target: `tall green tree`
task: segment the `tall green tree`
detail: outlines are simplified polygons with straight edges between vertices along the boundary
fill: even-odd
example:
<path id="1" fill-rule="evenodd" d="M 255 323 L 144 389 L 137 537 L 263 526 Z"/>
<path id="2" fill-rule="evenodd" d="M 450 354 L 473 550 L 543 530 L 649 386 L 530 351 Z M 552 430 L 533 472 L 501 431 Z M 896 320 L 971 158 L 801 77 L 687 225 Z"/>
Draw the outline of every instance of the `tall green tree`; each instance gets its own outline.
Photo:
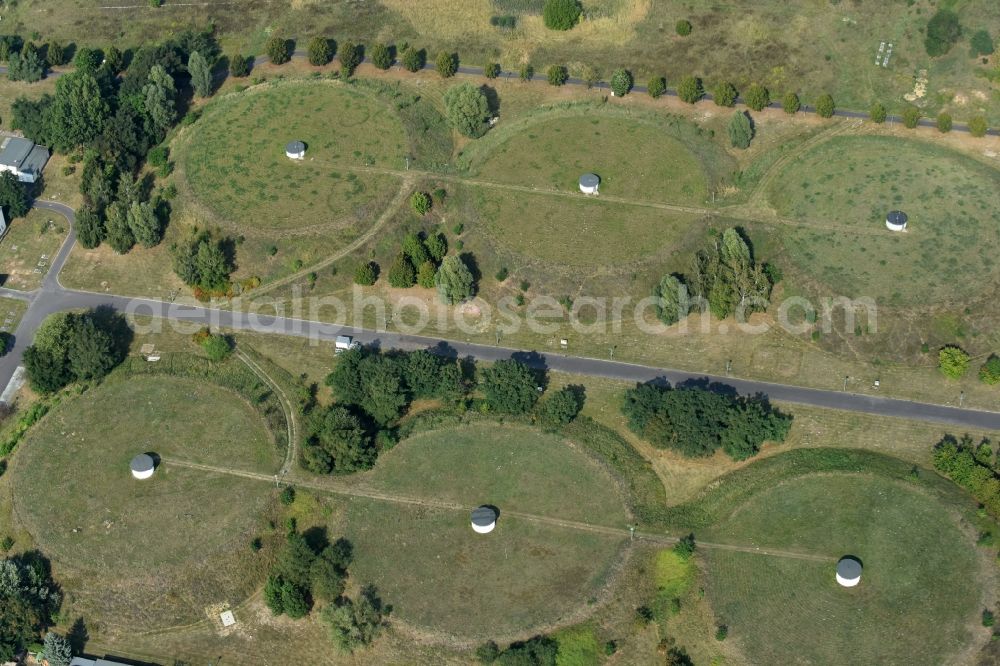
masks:
<path id="1" fill-rule="evenodd" d="M 728 133 L 732 147 L 743 149 L 749 148 L 754 134 L 753 127 L 749 118 L 745 112 L 737 111 L 733 116 L 727 128 Z"/>
<path id="2" fill-rule="evenodd" d="M 192 86 L 196 94 L 200 97 L 205 98 L 211 96 L 213 89 L 213 78 L 210 64 L 200 52 L 194 50 L 189 57 L 187 66 L 191 79 Z"/>
<path id="3" fill-rule="evenodd" d="M 77 240 L 84 249 L 92 249 L 98 247 L 104 238 L 104 222 L 100 215 L 92 208 L 85 205 L 76 212 L 75 221 L 75 227 L 77 235 Z"/>
<path id="4" fill-rule="evenodd" d="M 24 187 L 12 173 L 3 171 L 0 175 L 0 204 L 8 220 L 25 216 L 30 209 L 30 200 Z"/>
<path id="5" fill-rule="evenodd" d="M 449 123 L 462 134 L 471 138 L 477 138 L 483 136 L 489 128 L 488 122 L 491 116 L 488 101 L 484 93 L 477 87 L 469 83 L 462 83 L 449 88 L 445 93 L 443 99 Z"/>
<path id="6" fill-rule="evenodd" d="M 457 71 L 458 63 L 457 57 L 453 53 L 446 51 L 442 51 L 437 55 L 436 62 L 436 69 L 439 75 L 443 78 L 450 78 L 454 76 Z"/>
<path id="7" fill-rule="evenodd" d="M 389 46 L 381 42 L 377 42 L 370 48 L 369 57 L 372 64 L 377 68 L 383 70 L 387 70 L 391 67 L 393 59 L 392 52 Z"/>
<path id="8" fill-rule="evenodd" d="M 339 603 L 325 607 L 322 617 L 327 625 L 334 642 L 341 651 L 350 652 L 370 644 L 379 634 L 384 623 L 382 604 L 373 587 L 364 587 L 356 600 L 345 598 Z"/>
<path id="9" fill-rule="evenodd" d="M 628 94 L 632 89 L 634 82 L 632 74 L 627 69 L 621 68 L 617 68 L 612 74 L 610 81 L 610 86 L 615 96 L 622 97 Z"/>
<path id="10" fill-rule="evenodd" d="M 39 81 L 45 76 L 45 63 L 35 50 L 26 50 L 20 53 L 14 52 L 9 55 L 7 68 L 8 78 L 12 81 L 22 81 L 30 83 Z"/>
<path id="11" fill-rule="evenodd" d="M 579 20 L 582 13 L 582 6 L 579 0 L 546 0 L 543 6 L 543 23 L 548 29 L 563 31 L 569 30 L 575 26 Z"/>
<path id="12" fill-rule="evenodd" d="M 460 256 L 450 255 L 443 259 L 435 277 L 435 284 L 441 301 L 447 304 L 456 304 L 469 299 L 475 295 L 475 279 L 472 273 Z"/>
<path id="13" fill-rule="evenodd" d="M 346 42 L 340 46 L 338 55 L 341 66 L 341 74 L 346 77 L 352 76 L 357 67 L 361 64 L 363 57 L 363 47 L 359 44 L 351 42 Z"/>
<path id="14" fill-rule="evenodd" d="M 151 202 L 143 202 L 133 201 L 128 210 L 127 216 L 129 229 L 137 242 L 144 247 L 149 248 L 156 246 L 162 240 L 162 225 Z"/>
<path id="15" fill-rule="evenodd" d="M 136 242 L 129 221 L 128 209 L 122 202 L 116 202 L 108 207 L 106 221 L 106 240 L 111 248 L 118 254 L 124 254 L 130 251 Z"/>
<path id="16" fill-rule="evenodd" d="M 962 31 L 958 15 L 950 9 L 942 8 L 937 11 L 928 22 L 925 33 L 925 49 L 928 55 L 934 57 L 941 56 L 947 53 L 958 40 Z"/>
<path id="17" fill-rule="evenodd" d="M 656 289 L 654 294 L 657 299 L 657 317 L 666 325 L 673 325 L 688 314 L 689 308 L 689 300 L 686 285 L 674 275 L 668 274 L 663 277 Z"/>
<path id="18" fill-rule="evenodd" d="M 694 76 L 685 76 L 679 81 L 677 90 L 679 98 L 686 103 L 693 104 L 700 100 L 704 96 L 704 91 L 701 79 Z"/>
<path id="19" fill-rule="evenodd" d="M 311 39 L 308 46 L 308 59 L 310 64 L 316 66 L 323 66 L 329 64 L 333 57 L 333 54 L 330 41 L 327 37 L 317 36 Z"/>
<path id="20" fill-rule="evenodd" d="M 101 134 L 110 117 L 110 108 L 97 81 L 92 75 L 80 72 L 75 72 L 61 76 L 57 81 L 55 95 L 47 114 L 47 122 L 50 128 L 49 136 L 54 148 L 62 152 L 68 152 L 77 147 L 87 145 Z"/>
<path id="21" fill-rule="evenodd" d="M 310 420 L 308 435 L 302 449 L 303 461 L 307 469 L 317 474 L 345 474 L 368 469 L 373 466 L 377 455 L 377 451 L 371 439 L 356 416 L 344 406 L 333 405 L 320 412 Z"/>
<path id="22" fill-rule="evenodd" d="M 53 632 L 48 632 L 45 636 L 43 644 L 43 657 L 49 666 L 68 666 L 73 658 L 73 652 L 71 643 L 67 638 Z"/>
<path id="23" fill-rule="evenodd" d="M 479 388 L 485 396 L 486 403 L 493 411 L 517 414 L 529 412 L 538 400 L 537 379 L 534 372 L 526 364 L 510 359 L 497 361 L 493 366 L 480 370 Z"/>
<path id="24" fill-rule="evenodd" d="M 771 100 L 769 90 L 764 86 L 758 83 L 753 83 L 747 90 L 744 96 L 744 101 L 748 107 L 757 112 L 761 111 L 770 104 Z"/>
<path id="25" fill-rule="evenodd" d="M 275 65 L 282 65 L 290 60 L 291 54 L 288 42 L 285 38 L 277 36 L 273 36 L 267 40 L 265 47 L 265 51 L 271 63 Z"/>
<path id="26" fill-rule="evenodd" d="M 718 84 L 713 90 L 713 100 L 716 105 L 724 107 L 733 107 L 738 96 L 738 92 L 736 88 L 731 82 L 723 81 Z"/>
<path id="27" fill-rule="evenodd" d="M 163 137 L 176 118 L 176 108 L 175 104 L 176 90 L 173 78 L 162 65 L 157 64 L 150 68 L 148 82 L 143 89 L 144 110 L 147 118 L 147 125 L 150 135 L 157 137 Z"/>

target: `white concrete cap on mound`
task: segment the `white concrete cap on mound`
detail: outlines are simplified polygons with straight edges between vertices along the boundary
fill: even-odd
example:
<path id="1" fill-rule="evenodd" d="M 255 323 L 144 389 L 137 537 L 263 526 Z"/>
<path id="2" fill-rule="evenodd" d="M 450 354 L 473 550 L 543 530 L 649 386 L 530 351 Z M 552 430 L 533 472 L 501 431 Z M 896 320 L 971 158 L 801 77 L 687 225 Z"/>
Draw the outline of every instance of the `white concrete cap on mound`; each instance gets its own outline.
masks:
<path id="1" fill-rule="evenodd" d="M 153 458 L 147 454 L 138 454 L 132 460 L 130 464 L 131 472 L 134 478 L 141 480 L 147 479 L 153 476 L 155 469 L 155 464 Z"/>
<path id="2" fill-rule="evenodd" d="M 304 143 L 298 140 L 289 142 L 286 146 L 286 156 L 290 159 L 294 159 L 299 160 L 304 159 L 304 156 L 306 148 Z"/>
<path id="3" fill-rule="evenodd" d="M 903 211 L 890 211 L 887 216 L 886 221 L 886 227 L 892 231 L 905 231 L 907 227 L 908 217 Z"/>
<path id="4" fill-rule="evenodd" d="M 598 192 L 600 182 L 600 178 L 596 174 L 590 173 L 586 173 L 581 176 L 579 180 L 579 186 L 582 193 L 589 194 L 594 194 Z"/>
<path id="5" fill-rule="evenodd" d="M 488 506 L 481 506 L 471 512 L 471 522 L 473 530 L 480 534 L 485 534 L 490 532 L 495 528 L 497 517 L 497 512 L 492 508 Z"/>
<path id="6" fill-rule="evenodd" d="M 839 584 L 844 587 L 853 587 L 858 585 L 861 579 L 862 567 L 861 563 L 853 557 L 848 556 L 843 558 L 837 563 L 836 579 Z"/>

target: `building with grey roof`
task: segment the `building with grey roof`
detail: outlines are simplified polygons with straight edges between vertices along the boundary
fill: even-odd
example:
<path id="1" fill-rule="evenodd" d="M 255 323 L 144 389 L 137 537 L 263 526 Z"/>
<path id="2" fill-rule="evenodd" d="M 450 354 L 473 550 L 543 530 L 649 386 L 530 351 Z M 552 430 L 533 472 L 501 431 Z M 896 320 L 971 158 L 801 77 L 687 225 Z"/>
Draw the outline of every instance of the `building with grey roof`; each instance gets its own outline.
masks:
<path id="1" fill-rule="evenodd" d="M 0 172 L 11 172 L 22 182 L 35 183 L 41 174 L 50 157 L 49 149 L 35 144 L 32 140 L 16 137 L 5 137 L 0 144 Z"/>

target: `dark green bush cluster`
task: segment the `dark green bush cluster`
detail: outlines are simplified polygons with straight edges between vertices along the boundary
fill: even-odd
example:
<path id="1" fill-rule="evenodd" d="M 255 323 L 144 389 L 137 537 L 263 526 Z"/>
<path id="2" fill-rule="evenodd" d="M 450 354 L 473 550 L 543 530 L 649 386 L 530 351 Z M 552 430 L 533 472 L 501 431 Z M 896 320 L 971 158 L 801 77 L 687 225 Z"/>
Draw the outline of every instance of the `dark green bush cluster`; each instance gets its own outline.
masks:
<path id="1" fill-rule="evenodd" d="M 968 434 L 959 439 L 947 434 L 935 447 L 933 454 L 933 464 L 936 469 L 958 485 L 970 492 L 977 501 L 985 507 L 987 511 L 995 517 L 1000 517 L 1000 480 L 992 467 L 993 451 L 988 440 L 984 440 L 976 445 Z"/>
<path id="2" fill-rule="evenodd" d="M 791 426 L 792 417 L 777 410 L 764 398 L 744 398 L 717 392 L 714 387 L 680 388 L 671 389 L 650 384 L 640 384 L 626 392 L 622 412 L 628 419 L 629 429 L 648 440 L 656 447 L 674 449 L 686 456 L 695 457 L 712 455 L 720 446 L 733 460 L 743 460 L 755 455 L 765 441 L 783 442 Z"/>

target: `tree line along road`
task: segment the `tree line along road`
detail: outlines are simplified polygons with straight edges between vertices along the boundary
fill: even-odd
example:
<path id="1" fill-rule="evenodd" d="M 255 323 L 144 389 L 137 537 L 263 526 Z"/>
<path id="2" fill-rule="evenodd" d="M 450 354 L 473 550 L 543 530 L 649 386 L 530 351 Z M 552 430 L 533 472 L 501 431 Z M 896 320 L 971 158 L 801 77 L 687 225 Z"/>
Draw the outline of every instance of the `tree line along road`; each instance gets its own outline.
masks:
<path id="1" fill-rule="evenodd" d="M 437 354 L 489 362 L 513 357 L 534 367 L 566 373 L 632 382 L 667 382 L 673 385 L 717 386 L 746 395 L 762 395 L 772 400 L 861 413 L 933 422 L 984 430 L 1000 430 L 1000 413 L 904 400 L 689 372 L 625 362 L 572 356 L 461 342 L 438 338 L 339 326 L 322 322 L 288 317 L 267 316 L 209 307 L 183 305 L 156 300 L 68 290 L 59 283 L 58 276 L 75 242 L 74 211 L 66 205 L 48 201 L 35 201 L 34 207 L 63 215 L 70 224 L 70 232 L 55 258 L 39 289 L 29 293 L 0 288 L 0 295 L 29 301 L 29 306 L 14 333 L 15 343 L 9 353 L 0 359 L 0 387 L 5 387 L 21 363 L 24 350 L 31 342 L 38 327 L 48 315 L 64 310 L 109 307 L 121 313 L 149 316 L 189 325 L 301 337 L 332 343 L 338 335 L 349 334 L 363 344 L 395 349 L 428 349 Z"/>

